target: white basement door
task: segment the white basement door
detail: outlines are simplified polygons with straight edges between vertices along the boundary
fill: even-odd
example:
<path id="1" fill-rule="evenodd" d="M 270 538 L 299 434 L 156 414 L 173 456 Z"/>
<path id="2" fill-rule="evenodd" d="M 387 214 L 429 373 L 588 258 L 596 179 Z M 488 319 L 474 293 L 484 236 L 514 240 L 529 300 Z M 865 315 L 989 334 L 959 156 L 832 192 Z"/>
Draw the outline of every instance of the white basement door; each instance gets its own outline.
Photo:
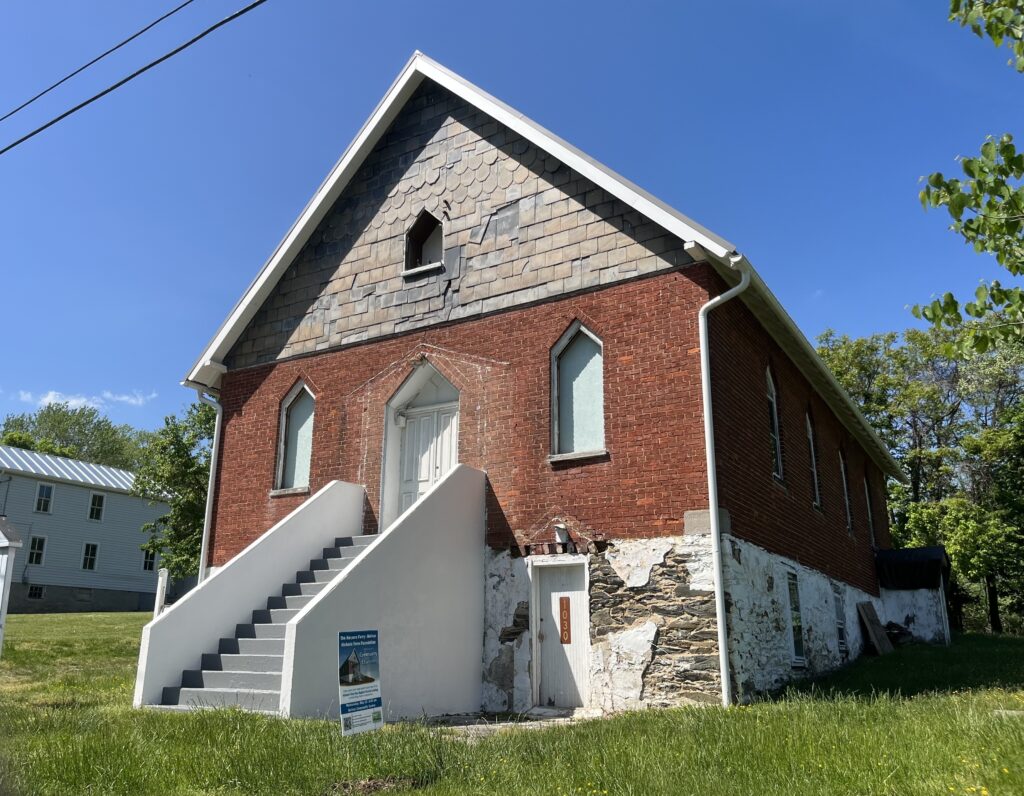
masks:
<path id="1" fill-rule="evenodd" d="M 402 433 L 400 500 L 399 512 L 404 512 L 455 466 L 458 455 L 458 404 L 449 404 L 406 411 L 406 424 Z"/>
<path id="2" fill-rule="evenodd" d="M 535 568 L 538 574 L 539 624 L 537 636 L 540 662 L 539 683 L 539 705 L 546 707 L 581 707 L 585 705 L 588 679 L 589 635 L 588 610 L 583 565 L 576 564 L 564 566 L 544 566 Z"/>

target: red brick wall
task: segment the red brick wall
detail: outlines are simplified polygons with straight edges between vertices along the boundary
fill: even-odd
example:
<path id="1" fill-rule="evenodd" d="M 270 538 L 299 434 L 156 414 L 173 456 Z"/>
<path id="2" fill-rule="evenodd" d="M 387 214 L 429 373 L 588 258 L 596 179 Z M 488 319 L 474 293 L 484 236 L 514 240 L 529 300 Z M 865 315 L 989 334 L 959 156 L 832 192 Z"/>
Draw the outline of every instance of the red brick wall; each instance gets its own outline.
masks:
<path id="1" fill-rule="evenodd" d="M 684 512 L 707 507 L 700 387 L 697 310 L 707 297 L 708 268 L 700 265 L 526 308 L 282 362 L 226 373 L 223 382 L 224 421 L 212 545 L 212 564 L 220 565 L 305 499 L 305 495 L 272 498 L 280 401 L 298 379 L 305 378 L 316 396 L 310 490 L 315 491 L 334 478 L 365 484 L 369 499 L 368 524 L 374 527 L 379 510 L 384 405 L 423 355 L 460 389 L 460 460 L 488 472 L 488 542 L 495 547 L 553 540 L 549 522 L 555 517 L 564 520 L 580 539 L 681 534 Z M 606 460 L 554 465 L 546 461 L 550 450 L 550 349 L 574 319 L 579 319 L 604 341 Z"/>
<path id="2" fill-rule="evenodd" d="M 712 355 L 712 382 L 720 504 L 729 511 L 734 533 L 775 553 L 786 556 L 877 595 L 878 588 L 869 536 L 863 480 L 866 472 L 871 485 L 876 542 L 882 547 L 890 546 L 883 475 L 790 360 L 764 331 L 741 300 L 733 300 L 710 314 L 709 330 Z M 765 371 L 771 365 L 778 396 L 783 456 L 783 483 L 773 477 Z M 822 510 L 814 509 L 809 449 L 805 429 L 805 414 L 810 411 L 815 429 Z M 846 455 L 853 520 L 852 539 L 847 529 L 839 461 L 840 446 Z"/>

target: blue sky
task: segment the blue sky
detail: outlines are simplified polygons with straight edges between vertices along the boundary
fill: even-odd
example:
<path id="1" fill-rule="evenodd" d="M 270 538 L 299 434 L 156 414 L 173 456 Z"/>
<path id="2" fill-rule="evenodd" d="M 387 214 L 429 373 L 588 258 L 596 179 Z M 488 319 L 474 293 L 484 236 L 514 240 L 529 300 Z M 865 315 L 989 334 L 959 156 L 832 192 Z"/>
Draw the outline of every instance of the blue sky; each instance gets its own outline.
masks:
<path id="1" fill-rule="evenodd" d="M 1024 79 L 1005 65 L 1007 55 L 945 20 L 945 3 L 890 2 L 882 12 L 852 3 L 766 0 L 706 3 L 359 3 L 328 0 L 270 0 L 262 7 L 0 159 L 0 288 L 6 344 L 0 378 L 0 414 L 30 410 L 57 394 L 99 405 L 116 421 L 152 428 L 193 398 L 178 382 L 415 49 L 420 49 L 725 237 L 745 253 L 809 337 L 829 326 L 856 336 L 913 325 L 907 306 L 947 290 L 970 292 L 980 278 L 999 278 L 999 269 L 958 242 L 941 212 L 924 213 L 917 200 L 919 176 L 938 169 L 954 171 L 956 155 L 975 153 L 986 135 L 1024 130 Z M 177 0 L 154 2 L 12 0 L 0 6 L 0 114 L 177 4 Z M 0 143 L 12 140 L 244 5 L 244 0 L 196 0 L 190 7 L 0 126 Z"/>

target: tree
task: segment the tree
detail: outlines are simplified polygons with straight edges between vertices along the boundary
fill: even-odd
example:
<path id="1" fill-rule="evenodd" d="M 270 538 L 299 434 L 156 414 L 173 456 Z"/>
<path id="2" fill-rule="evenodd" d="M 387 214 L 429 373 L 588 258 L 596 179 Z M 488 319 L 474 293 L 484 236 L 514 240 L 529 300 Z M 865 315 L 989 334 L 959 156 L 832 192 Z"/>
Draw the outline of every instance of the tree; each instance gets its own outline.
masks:
<path id="1" fill-rule="evenodd" d="M 17 447 L 26 447 L 31 440 L 31 449 L 43 453 L 51 453 L 133 471 L 139 463 L 142 449 L 150 432 L 138 430 L 129 425 L 116 425 L 93 407 L 72 408 L 66 403 L 51 403 L 34 412 L 6 416 L 0 428 L 0 434 L 5 440 L 13 433 L 21 444 Z"/>
<path id="2" fill-rule="evenodd" d="M 144 452 L 141 463 L 137 470 L 133 491 L 154 501 L 168 502 L 169 512 L 144 526 L 142 530 L 151 536 L 141 547 L 159 555 L 173 577 L 182 578 L 197 571 L 205 513 L 212 442 L 216 416 L 210 405 L 192 404 L 181 419 L 174 415 L 166 416 L 163 428 L 154 433 Z"/>
<path id="3" fill-rule="evenodd" d="M 900 337 L 892 333 L 854 339 L 828 331 L 819 338 L 819 352 L 893 452 L 907 476 L 907 483 L 890 482 L 889 489 L 893 541 L 899 545 L 944 544 L 950 554 L 955 574 L 966 583 L 984 583 L 991 627 L 997 633 L 1002 626 L 999 606 L 1002 599 L 1018 617 L 1024 617 L 1024 501 L 1019 484 L 1024 483 L 1024 341 L 1010 341 L 998 348 L 981 351 L 964 345 L 962 338 L 983 324 L 975 322 L 955 328 L 910 329 Z"/>
<path id="4" fill-rule="evenodd" d="M 979 157 L 959 158 L 964 179 L 933 172 L 919 196 L 924 207 L 945 207 L 952 220 L 951 228 L 978 252 L 992 254 L 1001 267 L 1014 277 L 1020 276 L 1024 267 L 1024 153 L 1018 152 L 1011 134 L 1006 133 L 997 138 L 990 137 L 982 146 Z M 973 300 L 962 304 L 949 292 L 927 305 L 914 308 L 914 314 L 938 325 L 959 326 L 965 317 L 994 319 L 993 323 L 971 329 L 962 339 L 962 344 L 982 351 L 1007 341 L 1024 339 L 1024 290 L 1015 286 L 1005 286 L 995 280 L 978 286 Z M 971 28 L 978 37 L 988 36 L 997 47 L 1008 46 L 1014 55 L 1010 62 L 1024 74 L 1024 0 L 950 0 L 950 20 Z"/>

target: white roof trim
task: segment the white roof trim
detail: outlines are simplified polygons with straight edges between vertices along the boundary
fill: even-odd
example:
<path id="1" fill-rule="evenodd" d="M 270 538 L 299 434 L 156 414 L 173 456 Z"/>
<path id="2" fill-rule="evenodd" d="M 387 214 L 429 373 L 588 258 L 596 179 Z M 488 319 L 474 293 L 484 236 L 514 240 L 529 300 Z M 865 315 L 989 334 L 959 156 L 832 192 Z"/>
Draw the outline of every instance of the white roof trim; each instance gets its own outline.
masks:
<path id="1" fill-rule="evenodd" d="M 226 319 L 184 379 L 186 386 L 217 388 L 225 367 L 222 362 L 308 239 L 415 90 L 427 77 L 509 128 L 686 243 L 701 247 L 720 271 L 729 272 L 727 258 L 736 252 L 736 247 L 523 115 L 417 50 L 407 64 Z M 895 476 L 900 473 L 898 465 L 848 395 L 842 389 L 801 332 L 754 271 L 754 286 L 790 333 L 796 337 L 803 352 L 809 354 L 827 383 L 837 388 L 846 407 L 856 416 L 859 430 L 868 434 L 868 448 L 874 448 L 876 462 Z M 696 249 L 690 252 L 698 260 Z"/>

